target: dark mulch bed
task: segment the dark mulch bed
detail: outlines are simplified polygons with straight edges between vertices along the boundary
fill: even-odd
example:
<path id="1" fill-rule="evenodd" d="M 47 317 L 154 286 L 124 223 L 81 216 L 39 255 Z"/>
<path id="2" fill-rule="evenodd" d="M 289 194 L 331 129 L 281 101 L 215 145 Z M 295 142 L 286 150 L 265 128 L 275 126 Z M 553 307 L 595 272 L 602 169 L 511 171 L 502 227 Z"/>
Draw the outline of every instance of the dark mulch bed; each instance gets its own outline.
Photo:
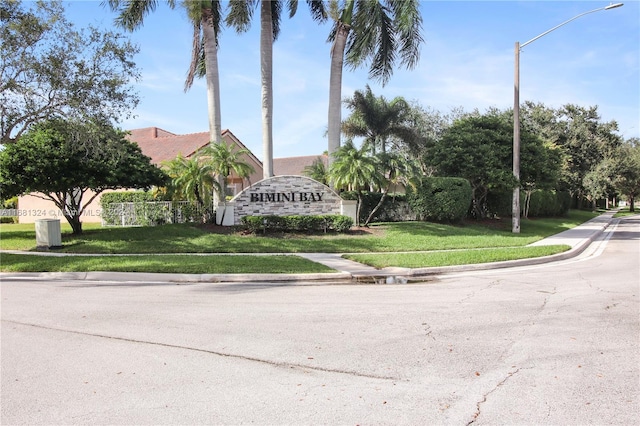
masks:
<path id="1" fill-rule="evenodd" d="M 224 226 L 209 223 L 205 224 L 201 224 L 196 227 L 210 233 L 225 235 L 253 235 L 241 226 Z M 380 235 L 383 231 L 377 227 L 372 228 L 368 227 L 352 227 L 349 231 L 340 235 L 344 235 L 362 236 L 369 235 Z M 309 234 L 297 234 L 289 233 L 288 236 L 299 236 L 318 235 L 320 236 L 328 234 L 321 233 Z M 282 236 L 284 233 L 270 233 L 269 236 Z M 329 235 L 339 235 L 334 232 Z"/>

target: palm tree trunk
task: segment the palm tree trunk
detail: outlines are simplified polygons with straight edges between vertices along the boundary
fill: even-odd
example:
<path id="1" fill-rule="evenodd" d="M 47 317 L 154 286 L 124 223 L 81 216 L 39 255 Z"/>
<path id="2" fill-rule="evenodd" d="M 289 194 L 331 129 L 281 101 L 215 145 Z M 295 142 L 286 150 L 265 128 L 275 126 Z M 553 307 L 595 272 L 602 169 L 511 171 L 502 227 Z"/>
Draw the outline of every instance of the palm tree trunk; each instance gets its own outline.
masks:
<path id="1" fill-rule="evenodd" d="M 263 176 L 265 179 L 273 176 L 273 145 L 272 124 L 273 102 L 272 67 L 273 31 L 271 1 L 267 0 L 262 0 L 261 5 L 261 73 L 262 95 L 262 127 L 263 149 Z"/>
<path id="2" fill-rule="evenodd" d="M 217 50 L 217 43 L 214 29 L 207 14 L 203 14 L 202 30 L 203 30 L 205 56 L 206 66 L 206 74 L 207 94 L 209 121 L 210 141 L 214 143 L 222 142 L 222 131 L 221 124 L 219 76 Z"/>
<path id="3" fill-rule="evenodd" d="M 336 36 L 331 52 L 330 81 L 329 96 L 328 119 L 328 164 L 331 165 L 333 161 L 332 154 L 340 147 L 341 121 L 341 111 L 342 107 L 341 92 L 344 55 L 348 35 L 350 30 L 349 26 L 342 23 L 338 23 L 339 27 Z"/>
<path id="4" fill-rule="evenodd" d="M 211 143 L 223 143 L 221 120 L 221 108 L 219 78 L 219 72 L 217 52 L 218 48 L 216 34 L 213 26 L 211 12 L 204 9 L 202 17 L 202 27 L 204 43 L 205 63 L 205 75 L 207 87 L 208 116 L 209 120 L 209 139 Z M 224 185 L 222 179 L 218 176 L 218 183 L 221 189 L 219 192 L 214 190 L 213 197 L 213 203 L 216 207 L 224 198 Z"/>
<path id="5" fill-rule="evenodd" d="M 372 211 L 371 211 L 369 215 L 365 221 L 363 226 L 367 227 L 379 209 L 381 208 L 388 196 L 389 191 L 392 185 L 391 181 L 385 188 L 381 197 L 379 201 Z"/>

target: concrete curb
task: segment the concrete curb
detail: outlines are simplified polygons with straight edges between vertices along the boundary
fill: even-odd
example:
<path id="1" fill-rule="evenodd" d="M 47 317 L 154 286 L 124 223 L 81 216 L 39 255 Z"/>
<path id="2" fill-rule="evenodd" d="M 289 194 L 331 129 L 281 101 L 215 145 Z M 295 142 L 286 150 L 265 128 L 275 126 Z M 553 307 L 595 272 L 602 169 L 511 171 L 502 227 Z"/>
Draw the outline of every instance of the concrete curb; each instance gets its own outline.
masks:
<path id="1" fill-rule="evenodd" d="M 138 282 L 148 282 L 174 284 L 189 283 L 254 283 L 258 282 L 308 284 L 357 282 L 383 284 L 406 283 L 410 281 L 424 281 L 437 275 L 470 271 L 479 271 L 540 264 L 565 260 L 578 256 L 611 225 L 615 212 L 607 212 L 579 226 L 529 245 L 533 246 L 562 244 L 571 245 L 571 249 L 565 252 L 543 257 L 478 264 L 447 266 L 443 267 L 409 268 L 388 267 L 380 270 L 342 258 L 342 254 L 310 253 L 292 253 L 286 254 L 303 257 L 336 269 L 335 273 L 289 274 L 191 274 L 116 272 L 67 272 L 19 273 L 0 273 L 0 279 L 17 278 L 52 280 L 96 281 Z M 24 252 L 6 250 L 1 252 L 28 254 Z M 28 252 L 34 255 L 47 255 L 41 252 L 36 253 Z M 70 254 L 50 253 L 57 256 Z"/>

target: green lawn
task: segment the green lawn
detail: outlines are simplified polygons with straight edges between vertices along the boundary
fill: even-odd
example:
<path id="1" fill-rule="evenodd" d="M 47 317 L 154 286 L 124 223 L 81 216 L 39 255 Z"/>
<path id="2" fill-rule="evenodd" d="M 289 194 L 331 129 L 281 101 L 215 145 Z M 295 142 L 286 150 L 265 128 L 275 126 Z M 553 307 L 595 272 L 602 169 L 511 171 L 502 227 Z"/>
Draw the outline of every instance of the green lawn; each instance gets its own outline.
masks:
<path id="1" fill-rule="evenodd" d="M 283 255 L 256 256 L 242 255 L 235 256 L 225 255 L 173 255 L 113 256 L 39 256 L 24 254 L 13 254 L 1 253 L 2 265 L 0 269 L 4 272 L 84 272 L 95 271 L 163 273 L 223 274 L 246 273 L 325 273 L 335 271 L 325 266 L 297 256 Z"/>
<path id="2" fill-rule="evenodd" d="M 521 234 L 512 234 L 510 221 L 487 221 L 480 223 L 471 222 L 457 226 L 424 222 L 385 223 L 372 226 L 369 232 L 356 231 L 348 234 L 308 235 L 246 235 L 239 232 L 228 234 L 211 233 L 201 227 L 190 225 L 166 225 L 154 227 L 119 228 L 102 228 L 98 225 L 85 224 L 83 235 L 72 235 L 69 226 L 63 222 L 62 248 L 55 251 L 64 253 L 114 254 L 241 253 L 292 253 L 315 252 L 340 253 L 386 253 L 383 261 L 360 258 L 364 262 L 371 262 L 376 266 L 435 266 L 462 263 L 474 263 L 549 255 L 528 248 L 514 251 L 513 247 L 523 247 L 533 242 L 573 227 L 598 215 L 587 211 L 572 211 L 566 218 L 521 219 Z M 250 256 L 209 256 L 208 263 L 198 256 L 175 256 L 164 259 L 154 256 L 140 256 L 126 262 L 122 257 L 99 256 L 90 260 L 74 260 L 66 257 L 58 260 L 37 260 L 32 256 L 2 254 L 0 271 L 35 270 L 101 270 L 124 267 L 118 270 L 149 272 L 233 273 L 257 271 L 267 273 L 295 272 L 320 272 L 307 260 L 290 256 L 266 259 L 262 265 Z M 35 229 L 33 224 L 0 224 L 0 249 L 34 251 L 35 247 Z M 449 253 L 402 254 L 390 255 L 390 252 L 427 252 L 456 249 Z M 567 248 L 557 248 L 548 250 L 562 251 Z M 286 262 L 298 262 L 291 267 Z M 469 249 L 501 249 L 497 250 L 473 250 Z"/>
<path id="3" fill-rule="evenodd" d="M 416 268 L 474 264 L 539 257 L 560 253 L 569 250 L 571 246 L 563 245 L 553 245 L 549 246 L 496 248 L 489 248 L 466 250 L 451 250 L 411 253 L 386 253 L 352 254 L 343 256 L 351 260 L 378 268 L 393 267 Z"/>
<path id="4" fill-rule="evenodd" d="M 627 207 L 621 208 L 613 217 L 617 218 L 636 215 L 640 213 L 637 206 L 634 211 L 635 212 L 630 212 L 628 205 Z"/>

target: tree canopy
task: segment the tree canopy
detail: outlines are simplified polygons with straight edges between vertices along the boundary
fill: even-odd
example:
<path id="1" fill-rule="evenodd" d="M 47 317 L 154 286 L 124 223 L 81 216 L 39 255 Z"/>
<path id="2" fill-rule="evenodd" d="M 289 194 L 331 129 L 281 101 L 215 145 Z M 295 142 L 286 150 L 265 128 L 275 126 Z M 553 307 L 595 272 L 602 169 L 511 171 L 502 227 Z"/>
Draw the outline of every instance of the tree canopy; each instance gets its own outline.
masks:
<path id="1" fill-rule="evenodd" d="M 138 97 L 130 83 L 139 79 L 139 73 L 132 58 L 139 50 L 115 32 L 103 32 L 91 26 L 79 31 L 65 17 L 61 1 L 37 1 L 33 10 L 25 10 L 21 2 L 5 0 L 0 0 L 0 111 L 0 144 L 15 142 L 31 125 L 50 118 L 82 119 L 88 117 L 96 117 L 116 121 L 122 118 L 128 118 L 138 102 Z"/>
<path id="2" fill-rule="evenodd" d="M 71 225 L 74 233 L 82 233 L 81 218 L 86 208 L 98 194 L 108 189 L 133 188 L 147 188 L 165 185 L 167 177 L 160 169 L 151 163 L 149 158 L 143 155 L 139 147 L 125 138 L 125 133 L 107 123 L 98 121 L 84 122 L 55 119 L 36 124 L 15 143 L 6 146 L 0 153 L 0 196 L 4 198 L 28 193 L 53 202 Z"/>

